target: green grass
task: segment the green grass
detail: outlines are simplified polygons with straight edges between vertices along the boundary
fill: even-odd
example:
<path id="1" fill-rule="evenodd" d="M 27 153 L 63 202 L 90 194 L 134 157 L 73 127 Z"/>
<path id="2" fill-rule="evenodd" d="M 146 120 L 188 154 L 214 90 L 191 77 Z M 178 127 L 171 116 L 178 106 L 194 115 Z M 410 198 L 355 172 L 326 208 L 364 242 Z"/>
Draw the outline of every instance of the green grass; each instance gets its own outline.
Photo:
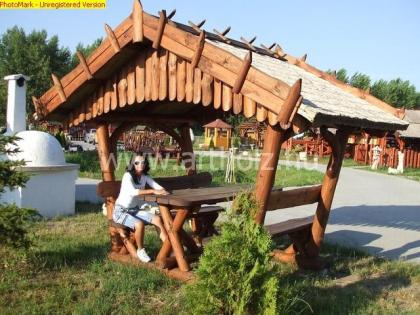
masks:
<path id="1" fill-rule="evenodd" d="M 0 314 L 194 314 L 191 310 L 185 309 L 183 284 L 169 279 L 158 272 L 111 262 L 106 257 L 109 247 L 109 239 L 106 218 L 98 212 L 99 206 L 77 204 L 78 214 L 72 217 L 60 218 L 38 222 L 31 229 L 35 244 L 29 251 L 13 250 L 0 246 Z M 322 256 L 329 262 L 330 268 L 326 271 L 318 273 L 298 270 L 292 266 L 279 264 L 277 272 L 280 284 L 279 301 L 280 312 L 290 314 L 382 314 L 420 314 L 420 266 L 402 262 L 394 262 L 376 258 L 356 250 L 327 244 L 323 249 Z M 154 258 L 160 245 L 154 229 L 147 228 L 145 246 Z M 342 288 L 338 286 L 335 279 L 353 275 L 356 279 Z M 279 247 L 284 246 L 284 238 L 275 240 Z"/>
<path id="2" fill-rule="evenodd" d="M 322 183 L 323 174 L 315 170 L 298 169 L 294 167 L 279 166 L 276 177 L 275 185 L 284 187 L 308 185 Z M 98 160 L 96 152 L 84 152 L 82 153 L 70 153 L 66 154 L 66 161 L 70 163 L 75 163 L 80 164 L 80 172 L 78 176 L 98 179 L 102 179 Z M 213 185 L 225 185 L 225 174 L 227 158 L 213 157 L 199 155 L 197 158 L 197 170 L 200 172 L 208 171 L 213 175 Z M 150 174 L 154 177 L 176 176 L 185 175 L 185 168 L 181 165 L 177 165 L 174 159 L 164 159 L 160 165 L 156 165 L 155 159 L 149 159 L 151 168 Z M 255 161 L 241 160 L 237 160 L 235 176 L 237 183 L 255 183 L 259 163 Z M 130 160 L 130 153 L 120 152 L 118 156 L 118 165 L 115 173 L 117 179 L 121 179 Z"/>

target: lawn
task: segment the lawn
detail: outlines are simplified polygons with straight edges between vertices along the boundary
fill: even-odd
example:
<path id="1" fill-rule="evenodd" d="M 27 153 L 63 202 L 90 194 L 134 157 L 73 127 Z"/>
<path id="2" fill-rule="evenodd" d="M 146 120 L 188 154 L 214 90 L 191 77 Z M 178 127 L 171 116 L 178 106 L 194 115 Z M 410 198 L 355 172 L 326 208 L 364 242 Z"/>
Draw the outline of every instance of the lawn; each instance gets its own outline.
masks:
<path id="1" fill-rule="evenodd" d="M 109 239 L 106 218 L 98 212 L 98 206 L 77 203 L 77 215 L 38 222 L 31 229 L 35 245 L 28 251 L 10 249 L 0 246 L 0 314 L 193 314 L 184 307 L 184 284 L 169 279 L 157 272 L 111 262 L 106 257 L 109 246 Z M 326 245 L 321 255 L 330 263 L 330 269 L 317 273 L 298 270 L 292 266 L 279 264 L 276 272 L 280 280 L 279 303 L 279 312 L 291 314 L 418 314 L 420 310 L 420 266 L 402 262 L 393 262 L 373 257 L 357 250 L 330 245 Z M 159 244 L 155 231 L 149 228 L 146 232 L 146 247 L 152 256 L 156 255 Z M 278 247 L 284 246 L 284 239 L 277 239 L 276 243 Z"/>
<path id="2" fill-rule="evenodd" d="M 279 166 L 276 178 L 275 185 L 284 187 L 308 185 L 322 183 L 323 174 L 315 170 L 298 169 L 294 167 Z M 78 176 L 98 179 L 102 179 L 97 153 L 94 151 L 79 153 L 66 153 L 66 162 L 80 164 L 80 172 Z M 213 185 L 225 185 L 225 174 L 227 158 L 213 157 L 198 155 L 196 160 L 197 164 L 197 170 L 200 172 L 208 171 L 213 175 Z M 172 176 L 185 175 L 185 168 L 181 165 L 177 165 L 174 159 L 164 159 L 161 164 L 157 165 L 156 160 L 150 157 L 151 175 L 155 177 Z M 255 183 L 259 163 L 255 161 L 237 160 L 235 168 L 236 168 L 235 177 L 237 183 Z M 126 167 L 130 160 L 131 153 L 124 152 L 120 152 L 118 156 L 118 163 L 115 174 L 117 179 L 121 179 Z"/>

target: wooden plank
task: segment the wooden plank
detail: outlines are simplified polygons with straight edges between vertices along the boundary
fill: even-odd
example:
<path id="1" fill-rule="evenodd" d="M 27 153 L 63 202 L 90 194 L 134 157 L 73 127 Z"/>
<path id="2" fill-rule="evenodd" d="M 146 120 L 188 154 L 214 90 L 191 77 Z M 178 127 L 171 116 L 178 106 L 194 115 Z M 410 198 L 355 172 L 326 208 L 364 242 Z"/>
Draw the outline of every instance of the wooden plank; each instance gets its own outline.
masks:
<path id="1" fill-rule="evenodd" d="M 241 113 L 243 108 L 242 94 L 233 94 L 233 112 L 235 115 Z"/>
<path id="2" fill-rule="evenodd" d="M 152 57 L 153 51 L 149 50 L 147 53 L 145 67 L 145 101 L 148 102 L 150 101 L 152 97 L 151 93 L 152 86 L 151 88 L 153 74 L 152 65 Z"/>
<path id="3" fill-rule="evenodd" d="M 173 102 L 176 98 L 177 94 L 177 67 L 176 69 L 177 63 L 177 57 L 174 53 L 169 53 L 168 67 L 169 75 L 169 82 L 168 80 L 169 88 L 169 100 Z"/>
<path id="4" fill-rule="evenodd" d="M 211 75 L 204 73 L 203 76 L 203 78 L 201 82 L 202 100 L 202 104 L 203 106 L 207 106 L 210 105 L 213 100 L 213 91 L 212 86 L 213 78 Z"/>
<path id="5" fill-rule="evenodd" d="M 194 76 L 193 81 L 194 79 L 193 86 L 193 100 L 194 104 L 197 104 L 201 102 L 202 98 L 202 90 L 201 86 L 202 74 L 201 70 L 199 68 L 195 68 L 194 71 Z"/>
<path id="6" fill-rule="evenodd" d="M 159 80 L 160 76 L 159 71 L 159 66 L 160 62 L 159 61 L 158 50 L 154 50 L 152 54 L 152 60 L 151 64 L 152 68 L 152 72 L 151 93 L 151 97 L 152 101 L 157 101 L 159 98 Z"/>
<path id="7" fill-rule="evenodd" d="M 103 108 L 104 113 L 108 113 L 110 111 L 111 105 L 111 99 L 113 90 L 112 83 L 112 82 L 109 78 L 106 82 L 105 88 L 104 103 L 104 110 Z"/>
<path id="8" fill-rule="evenodd" d="M 115 110 L 118 106 L 118 76 L 115 74 L 112 78 L 112 85 L 111 102 L 111 110 Z"/>
<path id="9" fill-rule="evenodd" d="M 318 185 L 316 186 L 307 187 L 292 189 L 291 190 L 273 191 L 271 192 L 267 203 L 267 211 L 294 207 L 313 203 L 318 202 L 320 195 L 322 185 Z"/>
<path id="10" fill-rule="evenodd" d="M 120 72 L 118 87 L 118 99 L 119 107 L 124 107 L 127 103 L 127 72 L 125 68 L 122 68 Z"/>
<path id="11" fill-rule="evenodd" d="M 223 83 L 222 90 L 222 107 L 224 111 L 229 111 L 232 107 L 232 100 L 233 98 L 232 91 L 231 87 Z"/>
<path id="12" fill-rule="evenodd" d="M 80 108 L 79 115 L 79 123 L 83 123 L 85 121 L 87 101 L 84 101 Z"/>
<path id="13" fill-rule="evenodd" d="M 135 103 L 136 101 L 135 79 L 135 65 L 132 63 L 130 63 L 127 67 L 127 101 L 128 105 L 131 105 Z"/>
<path id="14" fill-rule="evenodd" d="M 191 64 L 187 62 L 186 65 L 186 85 L 185 90 L 186 88 L 185 100 L 187 103 L 191 103 L 193 101 L 194 95 L 194 69 Z"/>
<path id="15" fill-rule="evenodd" d="M 278 120 L 280 124 L 281 128 L 285 129 L 289 128 L 300 104 L 302 102 L 302 98 L 300 94 L 301 93 L 302 79 L 298 79 L 295 83 L 290 90 L 288 95 L 278 115 Z"/>
<path id="16" fill-rule="evenodd" d="M 256 106 L 256 117 L 257 121 L 262 122 L 266 120 L 268 112 L 266 108 L 264 108 L 261 104 L 257 103 Z"/>
<path id="17" fill-rule="evenodd" d="M 180 102 L 184 101 L 186 92 L 185 86 L 186 80 L 186 63 L 184 59 L 178 59 L 177 64 L 177 80 L 176 78 L 177 86 L 177 101 Z"/>
<path id="18" fill-rule="evenodd" d="M 218 79 L 214 78 L 214 108 L 217 109 L 221 107 L 222 103 L 222 82 Z"/>
<path id="19" fill-rule="evenodd" d="M 192 67 L 194 70 L 197 66 L 201 57 L 205 42 L 205 31 L 201 29 L 200 34 L 197 43 L 196 51 L 195 52 L 191 62 Z"/>
<path id="20" fill-rule="evenodd" d="M 255 115 L 256 111 L 256 102 L 249 98 L 245 96 L 244 99 L 244 116 L 247 118 L 253 117 Z"/>
<path id="21" fill-rule="evenodd" d="M 159 76 L 160 74 L 159 83 L 159 100 L 162 101 L 166 99 L 168 95 L 168 51 L 166 50 L 161 49 L 159 53 L 160 57 L 160 63 Z"/>
<path id="22" fill-rule="evenodd" d="M 287 235 L 287 234 L 308 229 L 312 226 L 313 217 L 305 217 L 307 218 L 303 218 L 293 219 L 265 226 L 268 232 L 272 235 L 276 235 L 280 236 L 283 235 Z"/>
<path id="23" fill-rule="evenodd" d="M 139 54 L 136 58 L 135 65 L 136 63 L 135 70 L 136 94 L 136 102 L 139 103 L 143 102 L 145 97 L 145 59 L 146 55 L 144 50 L 141 50 Z"/>

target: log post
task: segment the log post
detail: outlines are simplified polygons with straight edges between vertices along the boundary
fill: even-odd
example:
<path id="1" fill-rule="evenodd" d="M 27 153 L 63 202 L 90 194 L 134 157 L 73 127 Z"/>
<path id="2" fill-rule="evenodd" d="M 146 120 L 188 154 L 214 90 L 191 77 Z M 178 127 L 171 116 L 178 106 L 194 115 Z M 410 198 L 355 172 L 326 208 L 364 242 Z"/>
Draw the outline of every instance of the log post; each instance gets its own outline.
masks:
<path id="1" fill-rule="evenodd" d="M 111 148 L 111 143 L 108 130 L 108 124 L 104 123 L 98 123 L 96 132 L 98 144 L 98 153 L 102 174 L 103 181 L 115 181 L 114 168 L 114 164 L 112 163 Z M 121 238 L 117 229 L 110 226 L 109 229 L 111 240 L 111 251 L 118 252 L 123 249 L 123 242 Z M 115 202 L 115 197 L 106 197 L 107 216 L 108 220 L 112 220 L 112 213 Z"/>
<path id="2" fill-rule="evenodd" d="M 189 126 L 187 125 L 183 125 L 180 129 L 181 136 L 182 140 L 180 144 L 181 146 L 182 154 L 182 158 L 188 175 L 191 175 L 196 173 L 195 155 L 193 149 L 193 147 L 190 135 Z"/>
<path id="3" fill-rule="evenodd" d="M 275 177 L 281 145 L 286 139 L 286 130 L 281 129 L 279 125 L 274 126 L 268 125 L 264 135 L 264 139 L 263 154 L 262 152 L 256 183 L 256 197 L 259 204 L 259 209 L 254 220 L 259 224 L 264 224 L 267 204 L 274 181 Z"/>
<path id="4" fill-rule="evenodd" d="M 332 148 L 332 151 L 325 176 L 324 177 L 321 190 L 320 197 L 314 218 L 311 233 L 311 238 L 307 245 L 306 254 L 310 257 L 316 257 L 319 253 L 321 244 L 324 238 L 325 230 L 329 216 L 330 211 L 343 160 L 348 137 L 350 132 L 347 130 L 338 129 L 335 135 L 334 135 L 325 128 L 321 128 L 322 135 L 328 142 Z"/>

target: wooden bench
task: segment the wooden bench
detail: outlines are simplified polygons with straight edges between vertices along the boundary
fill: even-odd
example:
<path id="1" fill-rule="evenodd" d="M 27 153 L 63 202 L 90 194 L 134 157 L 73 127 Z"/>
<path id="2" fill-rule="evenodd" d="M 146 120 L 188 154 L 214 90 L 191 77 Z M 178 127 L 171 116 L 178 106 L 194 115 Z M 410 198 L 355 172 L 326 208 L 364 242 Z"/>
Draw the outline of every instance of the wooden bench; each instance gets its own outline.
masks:
<path id="1" fill-rule="evenodd" d="M 191 226 L 194 239 L 198 244 L 202 245 L 202 238 L 216 234 L 217 234 L 214 224 L 220 212 L 225 210 L 221 207 L 217 206 L 204 206 L 190 213 L 189 218 L 192 219 Z M 211 173 L 204 172 L 199 174 L 171 177 L 154 178 L 154 180 L 167 190 L 169 191 L 182 189 L 206 187 L 210 186 L 212 179 Z M 112 197 L 117 199 L 121 186 L 121 181 L 112 181 L 108 182 L 102 182 L 97 185 L 97 194 L 103 198 Z M 126 247 L 131 245 L 125 243 L 131 239 L 130 235 L 132 231 L 128 228 L 122 225 L 116 223 L 110 220 L 109 225 L 116 229 L 118 235 Z M 126 249 L 130 252 L 129 248 Z"/>

